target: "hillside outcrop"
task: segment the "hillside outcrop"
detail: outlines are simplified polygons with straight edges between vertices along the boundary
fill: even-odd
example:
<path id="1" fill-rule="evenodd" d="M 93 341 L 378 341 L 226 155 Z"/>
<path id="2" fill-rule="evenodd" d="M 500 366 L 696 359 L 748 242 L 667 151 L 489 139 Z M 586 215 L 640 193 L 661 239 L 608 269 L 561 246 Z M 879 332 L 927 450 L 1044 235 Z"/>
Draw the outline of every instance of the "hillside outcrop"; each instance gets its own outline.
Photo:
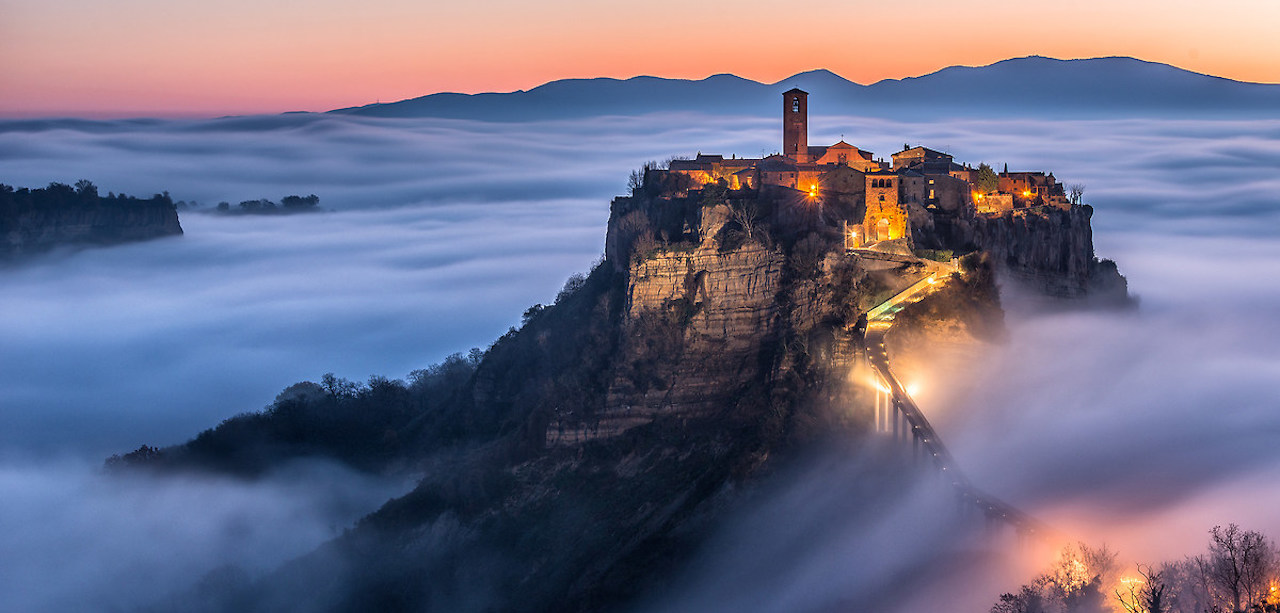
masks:
<path id="1" fill-rule="evenodd" d="M 708 535 L 786 464 L 831 440 L 856 447 L 870 429 L 875 395 L 861 376 L 867 310 L 935 271 L 938 265 L 908 256 L 846 250 L 842 229 L 818 208 L 796 208 L 790 189 L 729 190 L 712 186 L 678 193 L 640 191 L 612 202 L 605 257 L 588 275 L 571 280 L 553 305 L 530 308 L 521 325 L 463 364 L 436 369 L 408 385 L 382 380 L 365 387 L 329 382 L 282 395 L 266 413 L 234 418 L 187 444 L 119 458 L 115 464 L 258 474 L 294 457 L 331 456 L 365 470 L 422 470 L 421 483 L 324 547 L 265 576 L 212 590 L 206 586 L 157 609 L 264 611 L 598 611 L 623 609 L 677 571 Z M 985 247 L 967 258 L 940 296 L 904 319 L 903 334 L 924 338 L 941 320 L 971 336 L 998 337 L 1002 328 L 992 261 L 1044 282 L 1046 288 L 1087 287 L 1093 255 L 1086 211 L 1073 217 L 993 220 L 969 228 L 968 239 Z"/>
<path id="2" fill-rule="evenodd" d="M 1015 210 L 1000 216 L 978 218 L 973 226 L 972 242 L 977 249 L 987 252 L 996 264 L 1011 277 L 1047 295 L 1065 298 L 1092 298 L 1100 301 L 1120 304 L 1128 301 L 1127 284 L 1113 262 L 1098 259 L 1094 253 L 1091 224 L 1092 206 L 1084 205 L 1064 210 L 1048 207 Z"/>
<path id="3" fill-rule="evenodd" d="M 31 190 L 0 185 L 0 259 L 20 257 L 64 246 L 107 245 L 183 234 L 174 202 L 166 195 L 158 195 L 146 200 L 120 195 L 101 197 L 90 183 L 76 190 L 69 186 L 55 183 L 46 188 Z"/>

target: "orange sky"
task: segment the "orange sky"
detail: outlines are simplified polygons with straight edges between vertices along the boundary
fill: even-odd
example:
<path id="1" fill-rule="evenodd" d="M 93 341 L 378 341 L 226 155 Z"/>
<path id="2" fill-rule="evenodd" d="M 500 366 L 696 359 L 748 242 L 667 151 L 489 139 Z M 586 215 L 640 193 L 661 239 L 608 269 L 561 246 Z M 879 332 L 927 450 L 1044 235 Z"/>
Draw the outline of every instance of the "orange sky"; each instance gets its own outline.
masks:
<path id="1" fill-rule="evenodd" d="M 610 4 L 599 0 L 469 0 L 371 0 L 363 4 L 330 0 L 226 0 L 194 3 L 169 0 L 0 0 L 0 116 L 210 115 L 326 109 L 414 97 L 440 91 L 512 91 L 567 77 L 654 75 L 694 79 L 725 71 L 768 83 L 812 68 L 826 68 L 860 83 L 924 74 L 952 64 L 978 65 L 1031 54 L 1068 58 L 1125 55 L 1246 81 L 1280 83 L 1280 3 L 1275 0 L 1163 1 L 916 0 L 909 5 L 855 0 L 814 0 L 801 4 L 754 0 L 689 2 L 674 0 Z"/>

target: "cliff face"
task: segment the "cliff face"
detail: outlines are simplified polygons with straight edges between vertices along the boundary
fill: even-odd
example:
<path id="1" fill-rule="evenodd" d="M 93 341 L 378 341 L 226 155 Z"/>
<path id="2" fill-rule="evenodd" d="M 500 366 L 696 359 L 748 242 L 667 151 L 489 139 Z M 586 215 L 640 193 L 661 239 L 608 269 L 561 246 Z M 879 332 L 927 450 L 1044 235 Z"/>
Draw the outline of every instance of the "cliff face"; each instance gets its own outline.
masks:
<path id="1" fill-rule="evenodd" d="M 39 202 L 0 202 L 0 257 L 16 257 L 39 252 L 66 245 L 105 245 L 179 235 L 183 233 L 174 204 L 166 197 L 157 197 L 149 200 L 94 198 L 86 198 L 49 205 Z"/>
<path id="2" fill-rule="evenodd" d="M 636 334 L 629 334 L 623 345 L 623 362 L 609 390 L 605 414 L 620 416 L 619 427 L 647 421 L 656 413 L 706 415 L 737 395 L 744 385 L 760 377 L 770 360 L 763 352 L 777 337 L 779 324 L 776 297 L 781 288 L 784 256 L 754 242 L 724 254 L 705 242 L 688 251 L 661 250 L 652 257 L 632 264 L 629 270 L 627 319 Z"/>
<path id="3" fill-rule="evenodd" d="M 1013 210 L 998 216 L 982 215 L 959 225 L 955 243 L 986 252 L 997 269 L 1012 279 L 1048 296 L 1075 299 L 1089 298 L 1097 301 L 1122 304 L 1128 302 L 1127 284 L 1112 262 L 1097 259 L 1094 252 L 1091 226 L 1092 206 L 1080 205 L 1065 210 L 1052 207 L 1039 207 Z"/>
<path id="4" fill-rule="evenodd" d="M 1092 207 L 1074 207 L 1066 211 L 1048 207 L 1036 209 L 1015 210 L 999 217 L 979 217 L 974 224 L 974 242 L 1010 273 L 1052 295 L 1067 297 L 1081 296 L 1086 290 L 1094 259 L 1090 220 Z"/>

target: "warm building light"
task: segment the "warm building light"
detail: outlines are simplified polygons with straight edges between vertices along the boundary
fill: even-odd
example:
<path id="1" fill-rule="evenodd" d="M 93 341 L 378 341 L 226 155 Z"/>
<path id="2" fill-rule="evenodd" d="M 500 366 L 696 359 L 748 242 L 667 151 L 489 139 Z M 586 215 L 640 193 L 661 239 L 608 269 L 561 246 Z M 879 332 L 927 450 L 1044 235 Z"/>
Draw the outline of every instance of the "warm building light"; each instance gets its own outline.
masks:
<path id="1" fill-rule="evenodd" d="M 1029 197 L 1031 194 L 1030 190 L 1024 190 L 1023 195 L 1023 197 Z"/>

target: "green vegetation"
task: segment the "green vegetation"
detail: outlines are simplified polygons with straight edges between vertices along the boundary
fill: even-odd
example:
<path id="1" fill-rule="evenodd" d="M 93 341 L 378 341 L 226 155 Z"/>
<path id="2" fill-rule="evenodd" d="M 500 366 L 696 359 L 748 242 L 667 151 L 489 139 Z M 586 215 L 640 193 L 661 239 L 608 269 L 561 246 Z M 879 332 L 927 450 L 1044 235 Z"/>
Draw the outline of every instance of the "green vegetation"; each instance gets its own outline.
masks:
<path id="1" fill-rule="evenodd" d="M 954 254 L 952 250 L 916 249 L 915 249 L 913 252 L 916 257 L 923 259 L 945 263 L 950 262 Z"/>
<path id="2" fill-rule="evenodd" d="M 995 171 L 987 164 L 981 163 L 978 168 L 976 177 L 974 183 L 975 190 L 981 193 L 985 194 L 996 193 L 999 189 L 999 178 Z"/>

